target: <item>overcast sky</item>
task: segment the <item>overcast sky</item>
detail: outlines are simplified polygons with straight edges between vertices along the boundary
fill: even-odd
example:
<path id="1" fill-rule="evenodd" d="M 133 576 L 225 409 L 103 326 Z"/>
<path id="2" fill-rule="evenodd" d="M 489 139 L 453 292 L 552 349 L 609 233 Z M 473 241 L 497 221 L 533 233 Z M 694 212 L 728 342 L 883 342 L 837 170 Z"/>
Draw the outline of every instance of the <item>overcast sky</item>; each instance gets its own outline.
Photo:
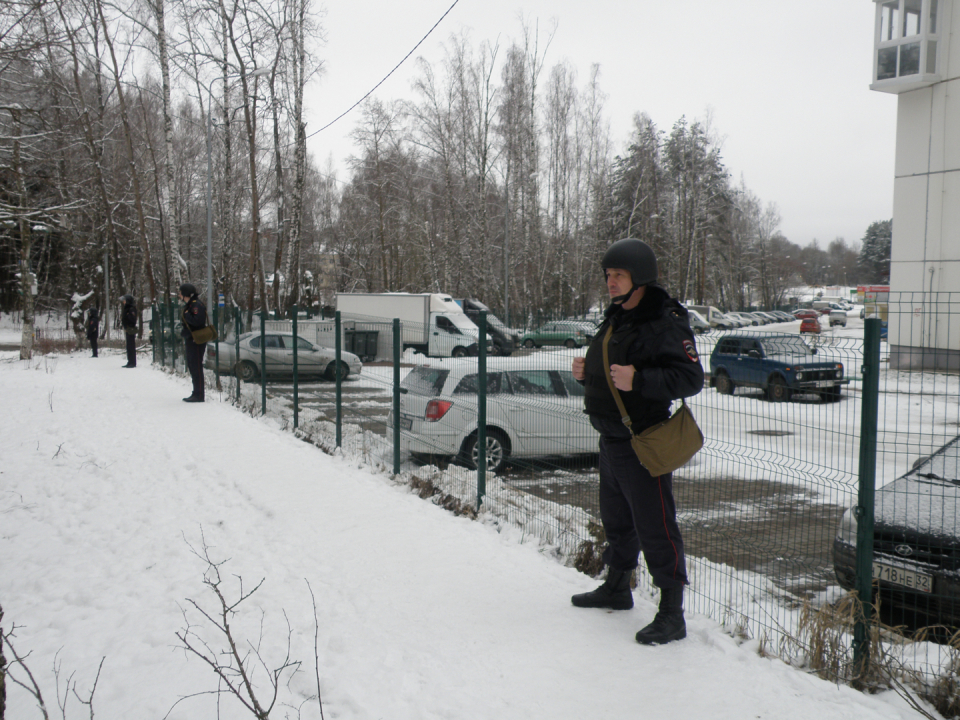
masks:
<path id="1" fill-rule="evenodd" d="M 417 57 L 440 63 L 449 36 L 467 29 L 475 50 L 483 41 L 500 42 L 502 60 L 506 46 L 521 37 L 522 19 L 539 27 L 544 42 L 557 24 L 546 58 L 547 69 L 566 59 L 576 69 L 581 87 L 588 81 L 591 64 L 597 63 L 616 152 L 622 152 L 630 135 L 634 113 L 646 112 L 666 132 L 678 118 L 703 119 L 710 113 L 713 129 L 722 139 L 722 155 L 736 185 L 740 180 L 765 203 L 775 203 L 782 217 L 781 233 L 802 246 L 817 238 L 822 248 L 836 237 L 858 242 L 871 222 L 892 217 L 896 96 L 870 91 L 874 4 L 871 0 L 807 0 L 801 4 L 766 0 L 632 0 L 593 0 L 460 0 L 411 58 L 374 93 L 384 102 L 413 96 L 410 87 Z M 420 0 L 413 4 L 386 0 L 327 1 L 323 23 L 328 41 L 318 51 L 325 64 L 324 73 L 308 90 L 308 135 L 327 124 L 375 86 L 422 38 L 453 4 L 453 0 Z M 361 117 L 357 109 L 309 140 L 309 150 L 322 166 L 331 158 L 340 169 L 355 150 L 348 136 Z"/>

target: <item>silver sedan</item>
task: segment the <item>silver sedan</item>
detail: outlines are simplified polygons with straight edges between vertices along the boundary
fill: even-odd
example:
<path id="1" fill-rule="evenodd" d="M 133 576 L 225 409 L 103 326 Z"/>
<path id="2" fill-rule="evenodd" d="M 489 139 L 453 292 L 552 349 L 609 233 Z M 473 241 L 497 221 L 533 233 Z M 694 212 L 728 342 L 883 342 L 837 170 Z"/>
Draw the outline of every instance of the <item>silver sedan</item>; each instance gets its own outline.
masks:
<path id="1" fill-rule="evenodd" d="M 243 380 L 248 382 L 260 376 L 262 363 L 265 358 L 266 376 L 293 376 L 293 333 L 269 332 L 263 336 L 263 347 L 260 332 L 250 332 L 241 335 L 239 341 L 239 361 L 236 357 L 236 342 L 229 340 L 208 344 L 204 362 L 206 368 L 213 369 L 218 366 L 221 373 L 236 374 Z M 332 381 L 336 379 L 335 349 L 317 345 L 302 337 L 297 337 L 297 376 L 320 376 Z M 341 351 L 341 379 L 361 373 L 362 365 L 360 358 L 353 353 Z"/>

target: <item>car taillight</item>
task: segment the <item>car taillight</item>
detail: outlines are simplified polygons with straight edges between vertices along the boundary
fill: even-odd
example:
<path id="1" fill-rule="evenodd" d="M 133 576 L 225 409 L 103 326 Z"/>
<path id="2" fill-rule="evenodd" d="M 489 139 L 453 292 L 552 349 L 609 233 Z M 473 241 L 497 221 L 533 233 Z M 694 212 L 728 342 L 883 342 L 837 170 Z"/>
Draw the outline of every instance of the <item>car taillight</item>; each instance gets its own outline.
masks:
<path id="1" fill-rule="evenodd" d="M 843 368 L 842 364 L 838 364 L 837 367 L 836 373 L 836 377 L 839 379 L 843 377 Z"/>
<path id="2" fill-rule="evenodd" d="M 430 400 L 427 405 L 424 418 L 427 422 L 434 422 L 440 420 L 447 412 L 453 404 L 453 402 L 441 400 Z"/>

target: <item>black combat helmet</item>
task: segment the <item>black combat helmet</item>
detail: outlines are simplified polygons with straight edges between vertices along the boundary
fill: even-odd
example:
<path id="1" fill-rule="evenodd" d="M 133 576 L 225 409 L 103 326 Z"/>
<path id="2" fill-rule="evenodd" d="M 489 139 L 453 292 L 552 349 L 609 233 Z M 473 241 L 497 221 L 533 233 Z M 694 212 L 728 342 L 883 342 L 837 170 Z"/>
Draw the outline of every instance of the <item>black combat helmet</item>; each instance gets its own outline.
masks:
<path id="1" fill-rule="evenodd" d="M 184 283 L 179 286 L 179 292 L 181 296 L 191 297 L 197 296 L 197 290 L 195 286 L 191 283 Z"/>
<path id="2" fill-rule="evenodd" d="M 636 287 L 656 282 L 658 278 L 658 269 L 656 257 L 652 249 L 643 241 L 633 238 L 624 238 L 613 243 L 607 250 L 603 257 L 601 265 L 604 271 L 614 268 L 628 270 L 631 274 L 632 284 Z"/>
<path id="3" fill-rule="evenodd" d="M 613 243 L 607 250 L 602 259 L 601 265 L 603 270 L 614 269 L 620 269 L 630 271 L 632 287 L 629 293 L 611 299 L 616 304 L 622 303 L 640 287 L 657 282 L 658 276 L 658 269 L 656 257 L 652 249 L 643 241 L 633 238 L 624 238 Z"/>
<path id="4" fill-rule="evenodd" d="M 127 294 L 122 296 L 121 296 L 120 300 L 126 305 L 133 305 L 135 301 L 134 296 Z"/>

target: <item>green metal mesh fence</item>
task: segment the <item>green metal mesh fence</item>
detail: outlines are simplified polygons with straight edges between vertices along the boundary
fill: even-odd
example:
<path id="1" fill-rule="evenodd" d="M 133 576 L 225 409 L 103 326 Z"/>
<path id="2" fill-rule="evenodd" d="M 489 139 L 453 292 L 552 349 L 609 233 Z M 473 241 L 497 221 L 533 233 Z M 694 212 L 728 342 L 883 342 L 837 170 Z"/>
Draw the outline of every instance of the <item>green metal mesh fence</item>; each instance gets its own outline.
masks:
<path id="1" fill-rule="evenodd" d="M 822 322 L 820 333 L 800 333 L 798 321 L 697 336 L 698 347 L 709 382 L 689 403 L 707 439 L 696 459 L 673 475 L 691 582 L 687 605 L 791 660 L 803 661 L 816 643 L 805 619 L 810 608 L 826 607 L 856 587 L 856 523 L 863 431 L 877 434 L 877 533 L 860 551 L 871 552 L 882 621 L 915 628 L 933 623 L 957 626 L 960 562 L 955 494 L 960 491 L 954 440 L 960 432 L 960 329 L 959 296 L 899 295 L 848 314 L 845 325 Z M 522 348 L 509 357 L 431 358 L 404 346 L 404 340 L 425 330 L 372 318 L 346 317 L 298 322 L 298 337 L 335 358 L 339 344 L 342 369 L 363 360 L 360 372 L 278 374 L 222 387 L 242 405 L 289 418 L 297 407 L 300 433 L 322 446 L 399 477 L 426 497 L 465 513 L 481 509 L 553 549 L 564 562 L 595 571 L 599 537 L 597 435 L 582 412 L 582 391 L 569 369 L 584 347 Z M 936 673 L 952 656 L 940 644 L 925 641 L 900 650 L 900 661 L 920 672 Z M 863 370 L 872 361 L 880 376 L 877 418 L 864 422 Z M 834 675 L 850 674 L 854 629 L 845 625 L 837 629 L 841 649 Z M 873 316 L 883 321 L 879 356 L 864 358 L 864 323 Z M 293 333 L 290 321 L 266 321 L 263 333 Z M 226 321 L 220 340 L 236 348 L 236 325 Z M 156 354 L 160 362 L 183 355 L 173 346 Z M 655 592 L 641 563 L 640 591 Z M 235 379 L 235 361 L 220 373 Z"/>

